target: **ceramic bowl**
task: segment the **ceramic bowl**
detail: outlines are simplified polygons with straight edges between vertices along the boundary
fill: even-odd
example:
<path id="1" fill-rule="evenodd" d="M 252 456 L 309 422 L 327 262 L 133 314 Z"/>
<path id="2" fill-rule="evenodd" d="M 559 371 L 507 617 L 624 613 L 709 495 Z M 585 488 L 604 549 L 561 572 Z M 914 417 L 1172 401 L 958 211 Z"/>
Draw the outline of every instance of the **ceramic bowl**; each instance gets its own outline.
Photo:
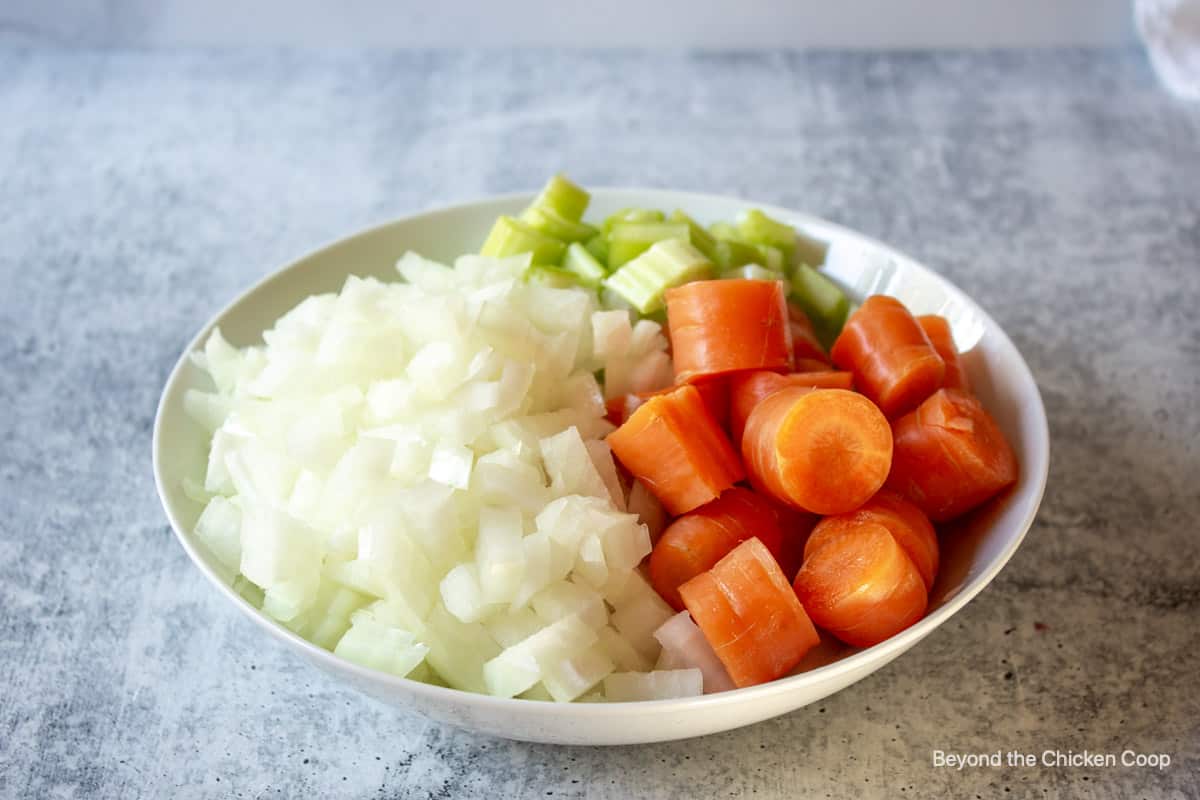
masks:
<path id="1" fill-rule="evenodd" d="M 1049 457 L 1048 429 L 1043 404 L 1031 372 L 1008 336 L 972 299 L 934 271 L 866 236 L 799 212 L 713 195 L 643 189 L 601 189 L 594 191 L 588 218 L 600 218 L 624 207 L 681 208 L 703 223 L 732 219 L 741 211 L 755 206 L 830 244 L 825 270 L 858 298 L 878 292 L 898 297 L 916 314 L 937 313 L 949 318 L 972 384 L 1011 442 L 1022 466 L 1018 485 L 942 535 L 942 566 L 925 619 L 875 647 L 859 650 L 823 644 L 792 675 L 764 685 L 695 698 L 645 702 L 564 704 L 492 697 L 424 684 L 369 670 L 343 660 L 291 633 L 248 604 L 224 581 L 190 531 L 201 509 L 182 492 L 184 476 L 203 477 L 207 445 L 205 432 L 184 413 L 184 391 L 206 385 L 188 357 L 217 325 L 234 345 L 258 344 L 264 328 L 309 294 L 338 290 L 349 273 L 396 280 L 395 261 L 408 249 L 449 263 L 459 254 L 476 251 L 497 215 L 516 213 L 530 201 L 530 195 L 501 196 L 409 216 L 343 239 L 275 272 L 236 298 L 199 331 L 172 371 L 159 403 L 153 438 L 154 471 L 160 499 L 178 539 L 198 569 L 235 606 L 265 632 L 263 646 L 284 646 L 334 676 L 385 702 L 475 732 L 530 741 L 588 745 L 640 743 L 693 737 L 740 727 L 789 712 L 827 696 L 885 666 L 950 619 L 994 578 L 1013 554 L 1030 527 L 1044 492 Z"/>

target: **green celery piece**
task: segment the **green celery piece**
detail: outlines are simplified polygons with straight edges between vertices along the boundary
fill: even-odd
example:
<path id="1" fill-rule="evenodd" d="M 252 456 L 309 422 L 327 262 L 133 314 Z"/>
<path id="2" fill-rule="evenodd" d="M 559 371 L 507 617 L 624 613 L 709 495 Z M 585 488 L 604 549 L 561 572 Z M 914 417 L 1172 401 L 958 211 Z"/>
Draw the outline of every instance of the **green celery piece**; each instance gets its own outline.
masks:
<path id="1" fill-rule="evenodd" d="M 721 272 L 719 276 L 722 279 L 741 279 L 764 280 L 782 280 L 783 276 L 777 272 L 766 268 L 758 264 L 749 264 Z"/>
<path id="2" fill-rule="evenodd" d="M 753 245 L 760 257 L 758 262 L 766 268 L 782 275 L 785 269 L 785 257 L 783 252 L 780 248 L 770 245 Z"/>
<path id="3" fill-rule="evenodd" d="M 841 331 L 849 312 L 849 298 L 832 280 L 806 264 L 799 264 L 791 276 L 791 296 L 811 320 L 822 344 L 828 347 Z"/>
<path id="4" fill-rule="evenodd" d="M 737 228 L 733 224 L 726 222 L 717 222 L 709 226 L 709 231 L 712 236 L 718 240 L 729 241 L 740 241 L 741 238 Z"/>
<path id="5" fill-rule="evenodd" d="M 532 207 L 551 210 L 567 221 L 580 222 L 590 200 L 589 193 L 562 175 L 558 173 L 548 181 L 532 203 Z"/>
<path id="6" fill-rule="evenodd" d="M 593 257 L 608 270 L 609 249 L 608 240 L 605 234 L 601 233 L 584 242 L 584 246 Z"/>
<path id="7" fill-rule="evenodd" d="M 683 239 L 671 238 L 656 242 L 641 255 L 621 267 L 605 280 L 605 287 L 624 298 L 641 314 L 650 314 L 664 307 L 663 295 L 667 289 L 692 281 L 709 277 L 712 272 L 712 265 L 699 250 Z"/>
<path id="8" fill-rule="evenodd" d="M 562 268 L 576 276 L 577 281 L 581 284 L 590 287 L 597 287 L 607 275 L 605 268 L 585 247 L 577 242 L 572 242 L 567 248 L 562 264 Z"/>
<path id="9" fill-rule="evenodd" d="M 505 257 L 527 252 L 532 254 L 531 262 L 537 264 L 556 264 L 561 260 L 565 247 L 565 243 L 537 231 L 521 221 L 509 216 L 500 216 L 494 225 L 480 251 L 481 255 L 489 257 Z"/>
<path id="10" fill-rule="evenodd" d="M 675 209 L 669 220 L 674 223 L 682 223 L 687 225 L 689 229 L 689 241 L 708 258 L 711 262 L 716 263 L 716 251 L 717 239 L 694 220 L 681 210 Z"/>
<path id="11" fill-rule="evenodd" d="M 534 264 L 524 273 L 524 279 L 530 283 L 556 288 L 571 288 L 579 286 L 581 282 L 575 273 L 565 268 L 542 264 Z"/>
<path id="12" fill-rule="evenodd" d="M 536 206 L 531 206 L 521 213 L 519 219 L 538 232 L 565 242 L 584 241 L 591 238 L 597 234 L 597 230 L 592 226 L 582 222 L 570 220 L 551 208 Z"/>
<path id="13" fill-rule="evenodd" d="M 754 246 L 735 240 L 718 239 L 716 243 L 716 255 L 715 262 L 717 266 L 723 270 L 731 269 L 760 261 L 760 255 Z"/>
<path id="14" fill-rule="evenodd" d="M 773 219 L 757 208 L 740 214 L 737 227 L 741 239 L 752 244 L 769 245 L 779 248 L 783 252 L 787 262 L 791 263 L 796 247 L 796 231 L 791 226 Z"/>
<path id="15" fill-rule="evenodd" d="M 635 208 L 625 208 L 611 215 L 604 220 L 601 227 L 603 233 L 608 234 L 614 225 L 625 222 L 648 223 L 665 222 L 665 215 L 659 210 Z"/>
<path id="16" fill-rule="evenodd" d="M 621 222 L 614 225 L 609 232 L 609 267 L 614 269 L 620 267 L 645 252 L 654 243 L 665 240 L 675 239 L 690 243 L 690 232 L 687 224 L 662 222 L 650 223 Z"/>

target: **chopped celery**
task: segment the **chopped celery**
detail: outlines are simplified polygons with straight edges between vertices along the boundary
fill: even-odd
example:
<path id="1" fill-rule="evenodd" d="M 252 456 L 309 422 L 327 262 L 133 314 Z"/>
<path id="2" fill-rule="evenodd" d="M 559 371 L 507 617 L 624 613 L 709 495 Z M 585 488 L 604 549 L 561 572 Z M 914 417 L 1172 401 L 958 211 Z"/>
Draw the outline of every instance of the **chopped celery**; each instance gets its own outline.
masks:
<path id="1" fill-rule="evenodd" d="M 711 262 L 716 263 L 716 248 L 717 242 L 714 236 L 706 230 L 681 210 L 675 209 L 669 220 L 674 223 L 682 223 L 688 225 L 690 242 L 708 258 Z"/>
<path id="2" fill-rule="evenodd" d="M 791 226 L 773 219 L 758 209 L 752 209 L 739 215 L 737 228 L 741 239 L 752 244 L 770 245 L 779 248 L 790 264 L 796 247 L 796 231 Z"/>
<path id="3" fill-rule="evenodd" d="M 613 225 L 609 234 L 609 268 L 617 268 L 637 257 L 647 250 L 654 243 L 665 240 L 675 239 L 690 243 L 688 225 L 680 223 L 646 223 L 623 222 Z"/>
<path id="4" fill-rule="evenodd" d="M 740 235 L 737 229 L 733 224 L 725 222 L 717 222 L 709 226 L 709 231 L 712 236 L 718 240 L 729 241 L 740 241 Z"/>
<path id="5" fill-rule="evenodd" d="M 564 268 L 541 264 L 537 264 L 530 267 L 524 274 L 524 278 L 527 282 L 554 288 L 571 288 L 579 286 L 581 282 L 576 274 Z"/>
<path id="6" fill-rule="evenodd" d="M 531 206 L 521 213 L 519 219 L 535 230 L 548 236 L 567 242 L 585 241 L 597 234 L 596 229 L 585 223 L 568 219 L 549 207 Z"/>
<path id="7" fill-rule="evenodd" d="M 782 276 L 786 265 L 784 253 L 780 248 L 770 245 L 754 245 L 755 249 L 758 253 L 760 257 L 759 262 L 768 269 L 780 274 Z"/>
<path id="8" fill-rule="evenodd" d="M 760 254 L 753 246 L 736 240 L 728 240 L 718 239 L 716 243 L 716 256 L 715 263 L 721 269 L 726 270 L 760 261 Z"/>
<path id="9" fill-rule="evenodd" d="M 723 279 L 742 279 L 765 280 L 782 280 L 782 276 L 779 272 L 768 269 L 758 264 L 749 264 L 721 272 L 719 277 Z"/>
<path id="10" fill-rule="evenodd" d="M 568 247 L 562 263 L 562 268 L 575 275 L 580 284 L 590 287 L 597 287 L 606 276 L 607 272 L 602 264 L 582 245 L 577 242 L 573 242 Z"/>
<path id="11" fill-rule="evenodd" d="M 849 300 L 845 293 L 827 277 L 806 264 L 799 264 L 793 273 L 791 279 L 791 297 L 810 318 L 820 339 L 827 346 L 837 337 L 847 317 L 849 306 Z"/>
<path id="12" fill-rule="evenodd" d="M 625 222 L 648 223 L 665 222 L 665 216 L 662 211 L 650 209 L 630 208 L 625 208 L 606 218 L 602 224 L 602 230 L 605 234 L 609 233 L 614 225 Z"/>
<path id="13" fill-rule="evenodd" d="M 609 254 L 609 248 L 607 236 L 602 233 L 593 237 L 585 242 L 584 246 L 593 257 L 607 269 Z"/>
<path id="14" fill-rule="evenodd" d="M 620 295 L 642 314 L 653 312 L 663 307 L 663 295 L 667 289 L 691 281 L 710 277 L 713 267 L 702 253 L 684 239 L 672 238 L 656 242 L 641 255 L 621 267 L 605 281 L 605 287 Z"/>
<path id="15" fill-rule="evenodd" d="M 480 254 L 489 257 L 504 257 L 528 252 L 532 254 L 532 262 L 536 264 L 554 264 L 560 260 L 565 249 L 565 243 L 535 230 L 528 225 L 512 217 L 504 216 L 498 218 L 481 249 Z"/>
<path id="16" fill-rule="evenodd" d="M 560 174 L 550 179 L 532 203 L 532 207 L 551 210 L 567 221 L 580 222 L 590 200 L 589 193 Z"/>

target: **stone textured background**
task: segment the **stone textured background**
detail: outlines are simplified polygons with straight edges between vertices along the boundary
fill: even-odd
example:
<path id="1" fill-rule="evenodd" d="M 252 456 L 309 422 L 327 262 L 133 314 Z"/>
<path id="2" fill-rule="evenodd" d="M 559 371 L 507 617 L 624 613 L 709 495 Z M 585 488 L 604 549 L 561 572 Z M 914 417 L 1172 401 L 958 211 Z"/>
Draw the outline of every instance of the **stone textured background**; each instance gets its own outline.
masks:
<path id="1" fill-rule="evenodd" d="M 1196 797 L 1200 792 L 1200 220 L 1200 111 L 1164 96 L 1139 52 L 1116 50 L 957 55 L 526 53 L 71 52 L 0 45 L 0 797 L 398 796 L 685 797 Z M 586 184 L 645 185 L 737 194 L 825 215 L 893 243 L 944 272 L 991 311 L 1028 358 L 1050 412 L 1053 460 L 1045 504 L 1026 542 L 996 582 L 958 616 L 888 668 L 816 706 L 740 731 L 688 742 L 611 749 L 557 748 L 478 738 L 375 703 L 337 685 L 266 640 L 207 585 L 172 538 L 152 488 L 149 437 L 157 395 L 177 354 L 206 318 L 244 286 L 324 241 L 403 213 L 494 192 L 533 188 L 559 168 Z M 1128 749 L 1172 753 L 1170 770 L 983 769 L 960 773 L 932 768 L 931 751 Z"/>

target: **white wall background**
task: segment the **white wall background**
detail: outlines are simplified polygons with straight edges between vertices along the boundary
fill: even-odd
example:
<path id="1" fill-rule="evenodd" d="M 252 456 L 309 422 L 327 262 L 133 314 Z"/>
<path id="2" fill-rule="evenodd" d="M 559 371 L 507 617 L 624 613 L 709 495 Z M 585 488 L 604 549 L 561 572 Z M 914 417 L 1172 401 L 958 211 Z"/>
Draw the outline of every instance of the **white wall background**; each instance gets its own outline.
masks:
<path id="1" fill-rule="evenodd" d="M 606 47 L 733 48 L 780 47 L 933 48 L 1127 44 L 1135 41 L 1128 0 L 742 0 L 609 0 L 541 2 L 534 0 L 171 0 L 0 0 L 0 35 L 24 40 L 100 46 L 117 45 L 155 47 L 252 44 L 343 47 L 366 46 L 410 47 L 542 45 Z"/>

